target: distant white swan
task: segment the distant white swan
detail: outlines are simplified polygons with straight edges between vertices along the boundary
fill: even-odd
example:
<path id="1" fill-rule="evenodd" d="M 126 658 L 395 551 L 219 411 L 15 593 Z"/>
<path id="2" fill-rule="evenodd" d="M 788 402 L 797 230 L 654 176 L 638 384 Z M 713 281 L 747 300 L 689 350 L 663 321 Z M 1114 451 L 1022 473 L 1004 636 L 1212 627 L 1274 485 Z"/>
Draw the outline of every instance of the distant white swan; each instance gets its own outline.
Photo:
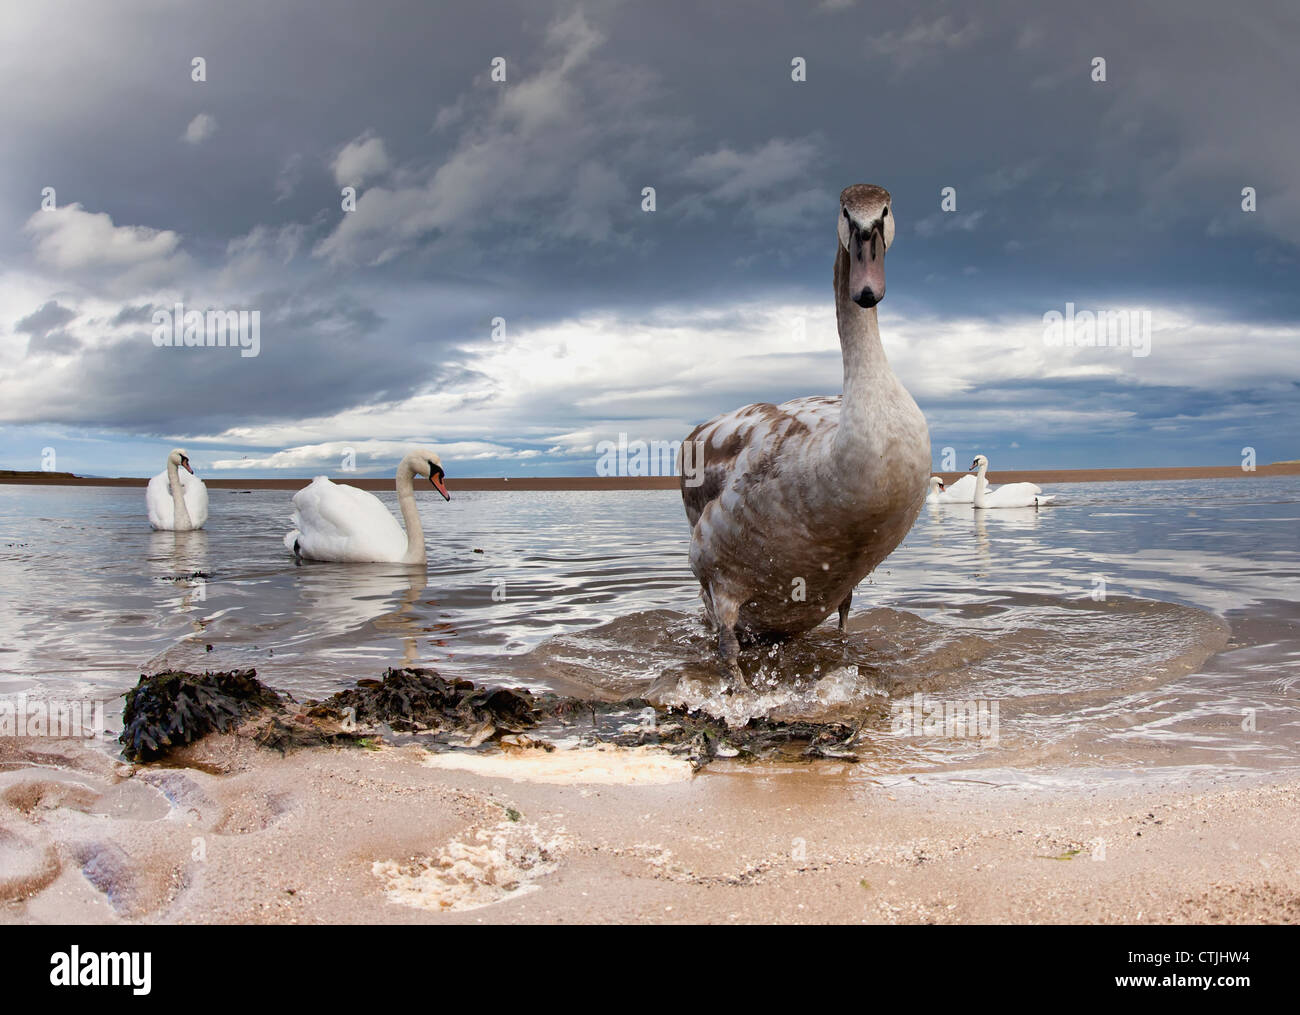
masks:
<path id="1" fill-rule="evenodd" d="M 940 501 L 944 503 L 973 503 L 977 481 L 975 476 L 967 474 L 951 484 L 946 484 Z M 986 493 L 991 492 L 991 488 L 986 480 L 980 480 Z"/>
<path id="2" fill-rule="evenodd" d="M 1027 482 L 1006 484 L 994 490 L 986 490 L 987 483 L 985 477 L 989 460 L 982 454 L 976 456 L 971 466 L 971 470 L 977 470 L 975 491 L 973 504 L 975 509 L 1013 508 L 1036 507 L 1054 500 L 1054 495 L 1043 495 L 1041 490 L 1037 485 Z"/>
<path id="3" fill-rule="evenodd" d="M 952 484 L 945 484 L 941 477 L 932 476 L 926 500 L 927 504 L 969 504 L 973 502 L 976 485 L 976 477 L 972 475 L 965 475 Z M 986 479 L 982 481 L 986 493 L 991 491 Z"/>
<path id="4" fill-rule="evenodd" d="M 422 527 L 414 499 L 413 476 L 427 477 L 446 501 L 450 499 L 439 457 L 428 449 L 416 449 L 407 454 L 396 470 L 396 489 L 405 532 L 379 499 L 372 494 L 351 486 L 333 483 L 322 475 L 294 496 L 293 529 L 284 538 L 285 547 L 297 556 L 321 561 L 423 564 L 427 561 Z"/>
<path id="5" fill-rule="evenodd" d="M 151 479 L 146 490 L 146 502 L 149 521 L 154 530 L 187 531 L 203 528 L 208 516 L 208 494 L 204 483 L 194 475 L 186 453 L 181 449 L 174 449 L 168 456 L 165 470 Z M 187 471 L 181 474 L 180 468 Z"/>

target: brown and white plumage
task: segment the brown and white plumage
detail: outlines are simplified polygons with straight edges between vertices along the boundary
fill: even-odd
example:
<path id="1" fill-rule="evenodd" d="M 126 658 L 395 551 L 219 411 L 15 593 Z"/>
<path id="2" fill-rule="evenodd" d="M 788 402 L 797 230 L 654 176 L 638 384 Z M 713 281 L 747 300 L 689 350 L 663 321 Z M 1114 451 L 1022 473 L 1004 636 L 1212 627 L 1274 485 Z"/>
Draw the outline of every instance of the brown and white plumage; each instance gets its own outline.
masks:
<path id="1" fill-rule="evenodd" d="M 891 371 L 880 343 L 875 307 L 884 292 L 883 256 L 894 235 L 888 193 L 878 186 L 856 185 L 842 192 L 835 274 L 837 317 L 844 361 L 843 395 L 800 398 L 777 405 L 756 403 L 717 417 L 692 431 L 695 486 L 683 468 L 682 495 L 692 531 L 690 559 L 707 610 L 719 633 L 719 651 L 736 675 L 737 636 L 782 637 L 810 630 L 838 609 L 843 627 L 854 587 L 900 543 L 918 514 L 926 495 L 930 463 L 929 433 L 919 408 Z"/>

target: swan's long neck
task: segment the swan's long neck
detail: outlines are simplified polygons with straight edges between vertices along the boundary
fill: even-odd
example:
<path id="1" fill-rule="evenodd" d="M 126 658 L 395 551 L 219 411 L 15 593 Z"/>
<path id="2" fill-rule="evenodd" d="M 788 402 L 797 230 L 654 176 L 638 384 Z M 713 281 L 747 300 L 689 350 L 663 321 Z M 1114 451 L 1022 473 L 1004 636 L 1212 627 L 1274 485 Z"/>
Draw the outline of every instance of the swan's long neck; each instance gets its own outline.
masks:
<path id="1" fill-rule="evenodd" d="M 188 530 L 192 528 L 192 524 L 184 498 L 180 479 L 178 466 L 169 459 L 167 467 L 169 484 L 172 496 L 174 508 L 174 530 Z"/>
<path id="2" fill-rule="evenodd" d="M 985 508 L 985 476 L 987 465 L 982 463 L 978 469 L 975 482 L 975 488 L 973 504 L 975 508 Z"/>
<path id="3" fill-rule="evenodd" d="M 408 462 L 403 461 L 398 467 L 396 479 L 396 490 L 407 538 L 407 546 L 403 561 L 405 563 L 419 564 L 426 562 L 426 552 L 422 525 L 415 501 L 413 482 L 414 471 Z"/>
<path id="4" fill-rule="evenodd" d="M 838 457 L 855 458 L 878 452 L 876 445 L 876 427 L 872 424 L 879 419 L 877 404 L 885 391 L 892 391 L 893 386 L 881 383 L 892 374 L 881 343 L 875 306 L 864 310 L 849 297 L 849 255 L 842 245 L 838 245 L 834 274 L 837 322 L 843 356 L 843 393 L 840 423 L 836 439 Z"/>

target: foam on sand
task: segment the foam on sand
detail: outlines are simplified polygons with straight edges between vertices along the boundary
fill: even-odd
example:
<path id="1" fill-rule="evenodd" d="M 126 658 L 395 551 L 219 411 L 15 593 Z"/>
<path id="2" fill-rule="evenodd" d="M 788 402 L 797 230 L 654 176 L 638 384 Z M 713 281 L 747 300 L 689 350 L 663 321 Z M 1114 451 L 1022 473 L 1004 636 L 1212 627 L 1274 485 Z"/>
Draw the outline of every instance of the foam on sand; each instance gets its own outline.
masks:
<path id="1" fill-rule="evenodd" d="M 479 829 L 464 840 L 453 840 L 432 856 L 403 863 L 396 861 L 375 861 L 372 872 L 382 880 L 384 890 L 391 902 L 434 911 L 462 911 L 476 909 L 530 893 L 539 887 L 533 882 L 556 869 L 558 857 L 565 847 L 566 839 L 562 832 L 546 839 L 535 825 L 507 819 L 492 827 Z"/>
<path id="2" fill-rule="evenodd" d="M 422 760 L 425 765 L 438 769 L 463 771 L 494 778 L 503 778 L 518 782 L 612 785 L 661 785 L 691 780 L 694 771 L 688 759 L 650 747 L 622 748 L 600 745 L 596 746 L 546 751 L 539 749 L 504 754 L 483 754 L 454 751 L 427 754 Z"/>

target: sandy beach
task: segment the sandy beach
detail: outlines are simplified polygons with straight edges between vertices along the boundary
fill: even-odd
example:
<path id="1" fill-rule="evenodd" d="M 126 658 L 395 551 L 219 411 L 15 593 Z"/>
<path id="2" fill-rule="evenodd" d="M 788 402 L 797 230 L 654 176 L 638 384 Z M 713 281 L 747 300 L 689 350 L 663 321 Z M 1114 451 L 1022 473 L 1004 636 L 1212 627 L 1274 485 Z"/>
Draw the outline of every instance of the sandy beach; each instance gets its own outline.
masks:
<path id="1" fill-rule="evenodd" d="M 232 735 L 215 735 L 184 751 L 168 767 L 126 765 L 100 746 L 77 740 L 0 740 L 0 919 L 9 923 L 296 923 L 551 922 L 670 923 L 1256 923 L 1300 920 L 1300 869 L 1293 850 L 1300 827 L 1300 780 L 1205 779 L 1200 782 L 1096 779 L 1091 790 L 901 779 L 875 780 L 831 761 L 788 766 L 718 762 L 695 776 L 682 760 L 640 750 L 576 752 L 555 770 L 541 750 L 467 772 L 447 768 L 422 747 L 306 749 L 283 756 Z"/>

